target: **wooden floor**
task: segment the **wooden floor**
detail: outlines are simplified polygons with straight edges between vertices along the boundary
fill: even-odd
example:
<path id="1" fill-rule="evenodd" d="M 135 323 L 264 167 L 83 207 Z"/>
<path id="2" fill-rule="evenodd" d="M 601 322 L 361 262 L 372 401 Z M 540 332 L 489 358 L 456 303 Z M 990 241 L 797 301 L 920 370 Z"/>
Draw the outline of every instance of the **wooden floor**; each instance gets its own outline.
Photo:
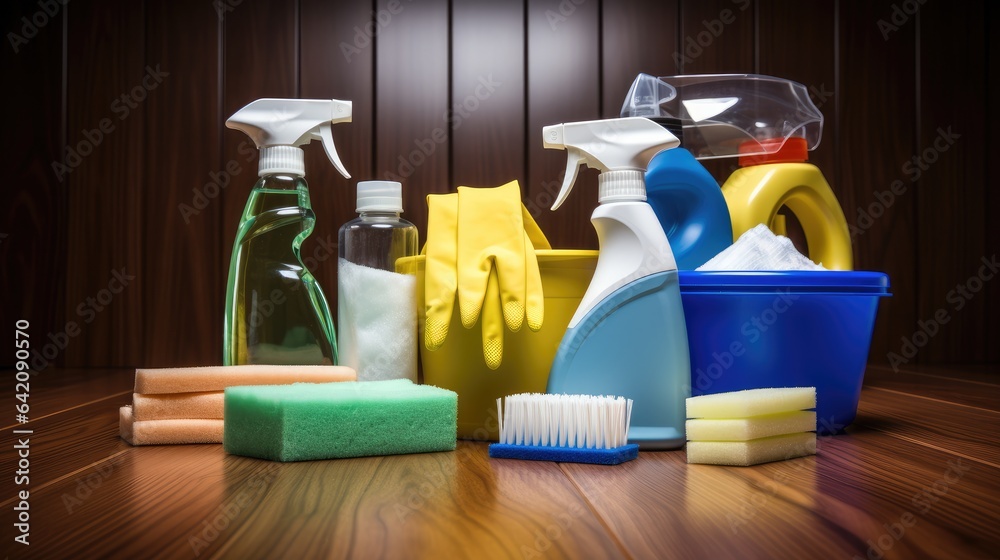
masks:
<path id="1" fill-rule="evenodd" d="M 456 452 L 283 464 L 226 455 L 219 444 L 132 448 L 118 438 L 118 407 L 130 401 L 133 372 L 124 370 L 44 371 L 31 380 L 30 423 L 4 426 L 0 506 L 6 556 L 13 558 L 310 558 L 317 557 L 398 558 L 917 558 L 995 558 L 1000 556 L 1000 377 L 990 368 L 920 368 L 898 372 L 870 365 L 857 420 L 846 435 L 819 438 L 819 456 L 746 468 L 686 465 L 684 452 L 642 452 L 638 460 L 616 467 L 489 460 L 484 443 L 460 442 Z M 13 429 L 30 428 L 30 546 L 14 543 L 16 453 Z M 3 396 L 4 410 L 14 409 L 13 395 Z"/>

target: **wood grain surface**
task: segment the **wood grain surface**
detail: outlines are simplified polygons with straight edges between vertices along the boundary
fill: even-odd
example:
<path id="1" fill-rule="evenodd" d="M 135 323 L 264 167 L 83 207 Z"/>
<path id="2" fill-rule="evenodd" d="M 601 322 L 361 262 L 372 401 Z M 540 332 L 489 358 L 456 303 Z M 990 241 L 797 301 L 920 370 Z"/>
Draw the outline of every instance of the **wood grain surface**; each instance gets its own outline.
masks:
<path id="1" fill-rule="evenodd" d="M 996 240 L 1000 239 L 1000 220 L 995 219 L 1000 213 L 1000 194 L 996 189 L 986 188 L 983 206 L 981 210 L 986 223 L 985 239 L 988 250 L 995 250 Z M 988 46 L 987 57 L 990 62 L 986 67 L 987 82 L 987 99 L 992 100 L 1000 96 L 1000 64 L 994 62 L 1000 60 L 1000 42 L 991 38 L 987 40 Z M 981 308 L 986 317 L 1000 317 L 1000 291 L 993 287 L 984 294 L 985 303 Z M 1000 6 L 996 3 L 986 3 L 986 12 L 985 25 L 988 30 L 1000 28 Z M 987 130 L 996 130 L 1000 125 L 1000 109 L 993 103 L 988 103 L 986 110 L 986 122 Z M 1000 325 L 996 320 L 987 322 L 985 335 L 985 340 L 1000 340 Z M 993 134 L 987 134 L 985 154 L 997 153 L 1000 148 L 1000 138 Z M 996 363 L 1000 354 L 1000 345 L 987 343 L 985 362 Z M 992 162 L 991 158 L 984 158 L 983 166 L 988 177 L 991 177 Z"/>
<path id="2" fill-rule="evenodd" d="M 23 45 L 2 54 L 11 83 L 12 129 L 31 131 L 5 138 L 5 160 L 16 176 L 0 185 L 0 238 L 3 333 L 19 318 L 30 320 L 43 344 L 35 361 L 68 367 L 207 365 L 220 363 L 224 295 L 235 228 L 256 174 L 257 156 L 241 133 L 223 127 L 225 118 L 250 101 L 266 96 L 350 99 L 354 104 L 353 122 L 332 129 L 351 179 L 337 175 L 318 145 L 305 148 L 317 226 L 301 250 L 332 305 L 336 305 L 336 233 L 353 216 L 356 181 L 394 175 L 404 179 L 405 214 L 426 236 L 426 194 L 453 191 L 458 185 L 495 186 L 514 178 L 556 248 L 597 248 L 590 220 L 597 173 L 582 170 L 577 192 L 557 213 L 548 210 L 564 169 L 562 154 L 541 147 L 539 127 L 567 120 L 615 117 L 637 72 L 659 75 L 707 72 L 765 73 L 804 83 L 826 117 L 823 141 L 811 157 L 831 183 L 850 224 L 861 228 L 853 240 L 856 269 L 886 271 L 894 297 L 881 301 L 869 361 L 889 363 L 941 308 L 949 319 L 904 364 L 997 363 L 1000 304 L 998 281 L 973 279 L 998 250 L 1000 198 L 989 184 L 997 118 L 997 42 L 991 38 L 1000 10 L 985 0 L 923 5 L 910 15 L 897 0 L 862 2 L 767 0 L 624 0 L 613 2 L 435 0 L 431 2 L 184 2 L 165 4 L 111 2 L 60 9 Z M 36 0 L 11 0 L 0 9 L 6 29 L 17 33 L 40 8 Z M 920 170 L 918 160 L 948 126 L 961 137 Z M 71 150 L 87 152 L 61 180 L 51 167 Z M 121 293 L 103 292 L 121 268 L 136 279 Z M 719 180 L 725 180 L 737 162 L 723 159 L 706 164 Z M 976 291 L 960 310 L 953 289 L 970 281 Z M 153 89 L 140 87 L 150 67 L 169 74 Z M 196 203 L 196 191 L 216 196 L 198 200 L 199 213 L 184 219 L 178 205 Z M 208 187 L 229 166 L 238 167 L 225 188 Z M 487 97 L 476 87 L 491 76 L 499 85 Z M 89 145 L 106 117 L 115 129 Z M 793 219 L 788 231 L 802 245 Z"/>
<path id="3" fill-rule="evenodd" d="M 982 259 L 991 260 L 1000 248 L 1000 237 L 986 237 L 986 223 L 998 218 L 976 208 L 980 204 L 986 209 L 987 170 L 982 161 L 970 161 L 970 153 L 959 149 L 962 144 L 984 145 L 989 132 L 984 117 L 987 113 L 986 64 L 986 27 L 969 25 L 969 21 L 984 21 L 986 7 L 981 3 L 972 3 L 956 11 L 943 4 L 920 11 L 921 25 L 919 40 L 920 114 L 915 169 L 922 172 L 914 187 L 918 213 L 916 223 L 925 225 L 917 228 L 918 268 L 920 273 L 917 318 L 926 321 L 943 309 L 949 316 L 948 325 L 927 346 L 928 360 L 934 362 L 954 353 L 967 339 L 981 336 L 988 330 L 989 315 L 958 318 L 974 307 L 986 309 L 982 291 L 987 274 L 991 279 L 996 273 L 983 267 Z M 962 353 L 969 363 L 985 362 L 988 345 Z M 959 43 L 949 39 L 961 33 L 965 40 Z M 964 76 L 960 81 L 948 80 L 953 75 Z M 964 294 L 956 289 L 960 285 L 966 289 Z"/>
<path id="4" fill-rule="evenodd" d="M 865 385 L 871 388 L 885 389 L 903 393 L 919 392 L 922 396 L 952 403 L 994 410 L 1000 409 L 1000 393 L 994 384 L 994 371 L 980 372 L 964 368 L 960 378 L 948 376 L 949 370 L 945 368 L 923 369 L 923 371 L 905 370 L 896 371 L 883 365 L 869 364 L 867 372 L 877 372 L 866 376 Z"/>
<path id="5" fill-rule="evenodd" d="M 527 3 L 527 108 L 525 155 L 527 162 L 527 180 L 523 201 L 554 248 L 588 248 L 596 246 L 596 234 L 590 222 L 597 190 L 597 171 L 580 169 L 573 195 L 556 211 L 550 211 L 564 179 L 566 170 L 566 154 L 563 150 L 544 149 L 542 142 L 542 127 L 560 123 L 601 119 L 600 107 L 601 75 L 593 71 L 594 63 L 600 59 L 602 43 L 590 39 L 600 34 L 600 4 L 586 3 L 574 6 L 571 12 L 557 0 L 536 0 Z"/>
<path id="6" fill-rule="evenodd" d="M 148 157 L 142 189 L 144 209 L 144 253 L 158 258 L 145 260 L 141 284 L 143 312 L 160 320 L 148 320 L 141 333 L 146 354 L 159 357 L 164 368 L 198 364 L 202 356 L 221 360 L 220 345 L 225 294 L 223 290 L 229 255 L 223 253 L 221 234 L 222 200 L 238 181 L 244 183 L 254 176 L 255 162 L 239 161 L 227 167 L 220 160 L 220 139 L 224 125 L 218 101 L 220 95 L 218 79 L 221 61 L 216 57 L 187 57 L 185 48 L 212 53 L 221 41 L 222 25 L 217 18 L 189 18 L 187 14 L 203 7 L 195 1 L 150 5 L 148 16 L 161 24 L 148 30 L 146 58 L 171 74 L 147 101 L 146 147 L 156 151 L 158 146 L 171 146 Z M 181 321 L 188 336 L 181 337 L 174 335 Z M 203 85 L 197 90 L 183 86 L 192 80 Z"/>
<path id="7" fill-rule="evenodd" d="M 982 381 L 983 373 L 954 367 L 927 374 L 870 366 L 857 420 L 844 435 L 819 437 L 817 456 L 742 468 L 686 464 L 683 451 L 641 452 L 638 459 L 616 467 L 488 459 L 484 443 L 460 441 L 454 452 L 302 462 L 284 464 L 226 455 L 220 445 L 130 447 L 118 438 L 116 408 L 130 399 L 132 370 L 52 370 L 32 394 L 32 403 L 48 411 L 20 428 L 31 428 L 30 547 L 13 542 L 13 525 L 4 523 L 4 554 L 10 558 L 354 558 L 919 558 L 992 558 L 1000 546 L 998 493 L 1000 489 L 999 383 Z M 0 451 L 3 485 L 0 507 L 9 513 L 16 502 L 12 483 L 15 455 L 12 445 Z M 12 397 L 3 396 L 3 408 L 14 406 Z"/>
<path id="8" fill-rule="evenodd" d="M 861 4 L 838 3 L 838 106 L 835 138 L 839 152 L 839 177 L 849 188 L 841 192 L 840 202 L 849 226 L 856 226 L 852 238 L 856 267 L 860 269 L 874 267 L 893 278 L 892 298 L 886 300 L 878 317 L 872 343 L 871 361 L 887 361 L 886 353 L 900 350 L 900 336 L 911 336 L 917 320 L 916 299 L 922 277 L 919 273 L 917 255 L 919 250 L 914 241 L 917 227 L 915 186 L 901 168 L 916 151 L 918 104 L 914 90 L 917 70 L 915 50 L 917 27 L 911 22 L 885 37 L 876 22 L 891 15 L 891 1 L 880 0 Z M 887 205 L 876 199 L 876 194 L 890 188 L 898 180 L 897 192 L 904 192 Z M 856 150 L 860 136 L 873 147 L 867 150 Z M 894 77 L 890 83 L 883 80 L 890 72 Z"/>
<path id="9" fill-rule="evenodd" d="M 449 55 L 449 6 L 446 0 L 432 0 L 407 5 L 387 23 L 393 27 L 378 42 L 375 84 L 387 84 L 375 90 L 376 136 L 381 140 L 376 144 L 375 167 L 370 179 L 401 181 L 403 185 L 403 217 L 417 226 L 421 244 L 426 240 L 427 216 L 425 199 L 428 194 L 454 191 L 450 178 L 449 157 L 452 145 L 453 126 L 448 117 L 450 108 Z M 379 2 L 380 9 L 388 10 L 388 1 Z"/>
<path id="10" fill-rule="evenodd" d="M 4 94 L 9 106 L 35 109 L 7 111 L 8 128 L 18 134 L 5 134 L 0 141 L 6 161 L 15 162 L 7 180 L 0 185 L 3 201 L 0 211 L 0 257 L 5 273 L 0 276 L 0 292 L 17 296 L 0 298 L 0 314 L 6 319 L 0 329 L 4 336 L 13 338 L 14 321 L 27 318 L 39 332 L 60 332 L 65 330 L 66 252 L 68 217 L 68 191 L 52 170 L 52 163 L 63 161 L 66 142 L 66 118 L 63 91 L 64 68 L 63 57 L 65 36 L 62 32 L 66 15 L 63 11 L 52 18 L 42 34 L 29 39 L 20 35 L 25 24 L 12 18 L 4 18 L 5 27 L 22 38 L 0 52 L 0 63 L 6 72 L 19 76 L 32 76 L 33 86 L 12 88 Z M 32 5 L 22 1 L 18 7 Z"/>
<path id="11" fill-rule="evenodd" d="M 150 99 L 165 94 L 165 77 L 146 69 L 143 7 L 133 2 L 117 1 L 100 6 L 89 3 L 67 12 L 66 92 L 67 126 L 67 143 L 79 157 L 65 156 L 65 164 L 76 164 L 60 184 L 68 194 L 68 217 L 66 253 L 66 334 L 72 321 L 78 328 L 59 354 L 68 363 L 95 365 L 136 365 L 143 345 L 143 330 L 135 327 L 142 323 L 143 239 L 145 180 L 144 125 Z M 116 280 L 116 274 L 131 280 Z"/>
<path id="12" fill-rule="evenodd" d="M 451 103 L 449 115 L 451 126 L 451 176 L 454 186 L 497 187 L 517 178 L 524 192 L 526 178 L 525 167 L 525 49 L 524 6 L 519 3 L 504 4 L 471 0 L 454 0 L 451 4 L 450 56 Z"/>

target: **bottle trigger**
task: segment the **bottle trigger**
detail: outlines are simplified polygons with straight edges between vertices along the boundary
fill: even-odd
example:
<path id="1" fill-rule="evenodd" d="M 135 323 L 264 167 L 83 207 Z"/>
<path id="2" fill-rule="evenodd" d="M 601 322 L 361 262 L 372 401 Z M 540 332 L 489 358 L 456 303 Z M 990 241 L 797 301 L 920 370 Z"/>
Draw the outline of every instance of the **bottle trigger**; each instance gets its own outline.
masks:
<path id="1" fill-rule="evenodd" d="M 319 126 L 319 136 L 323 146 L 330 160 L 341 175 L 348 179 L 351 177 L 341 160 L 335 146 L 332 134 L 332 123 L 328 122 Z"/>
<path id="2" fill-rule="evenodd" d="M 551 210 L 555 210 L 559 208 L 571 192 L 578 174 L 580 164 L 585 163 L 586 159 L 581 153 L 574 149 L 567 147 L 567 163 L 564 180 L 557 197 L 553 204 Z"/>

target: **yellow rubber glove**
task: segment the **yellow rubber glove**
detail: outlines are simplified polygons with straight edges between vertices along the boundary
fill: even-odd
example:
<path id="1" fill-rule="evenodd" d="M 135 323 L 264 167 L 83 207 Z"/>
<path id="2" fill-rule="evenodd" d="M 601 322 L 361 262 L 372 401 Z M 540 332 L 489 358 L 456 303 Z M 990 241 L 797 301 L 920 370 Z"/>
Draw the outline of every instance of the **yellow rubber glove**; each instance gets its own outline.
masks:
<path id="1" fill-rule="evenodd" d="M 528 239 L 532 246 L 533 250 L 551 250 L 551 245 L 526 207 L 522 203 L 521 208 L 523 226 Z"/>
<path id="2" fill-rule="evenodd" d="M 496 188 L 458 187 L 458 294 L 460 314 L 463 326 L 471 329 L 482 316 L 483 349 L 487 364 L 491 369 L 498 368 L 502 360 L 503 338 L 503 325 L 515 332 L 519 330 L 527 316 L 529 329 L 536 332 L 541 326 L 544 314 L 544 303 L 539 272 L 532 242 L 525 230 L 531 230 L 534 237 L 542 233 L 521 203 L 519 186 L 516 180 Z M 541 243 L 547 246 L 549 242 L 541 235 Z"/>
<path id="3" fill-rule="evenodd" d="M 509 329 L 516 332 L 520 329 L 526 314 L 528 274 L 526 260 L 535 261 L 532 244 L 526 235 L 519 187 L 516 180 L 496 188 L 481 188 L 459 187 L 458 230 L 458 290 L 460 311 L 463 325 L 468 329 L 478 321 L 486 290 L 488 277 L 492 269 L 496 270 L 504 320 Z M 532 330 L 538 330 L 539 324 L 528 324 Z M 538 310 L 532 310 L 531 317 L 538 317 Z"/>
<path id="4" fill-rule="evenodd" d="M 424 345 L 429 350 L 437 350 L 444 342 L 447 336 L 452 316 L 457 288 L 457 226 L 458 194 L 427 195 L 428 215 L 427 240 L 423 250 L 426 254 L 425 267 L 425 318 Z"/>
<path id="5" fill-rule="evenodd" d="M 544 300 L 535 249 L 549 249 L 550 245 L 520 200 L 520 191 L 516 181 L 495 189 L 459 187 L 459 194 L 427 196 L 429 213 L 425 273 L 425 345 L 430 351 L 439 348 L 446 338 L 454 307 L 454 298 L 457 290 L 462 324 L 471 329 L 481 317 L 484 358 L 491 369 L 499 368 L 502 358 L 504 324 L 513 331 L 519 330 L 527 317 L 529 329 L 536 331 L 541 327 L 544 315 Z"/>
<path id="6" fill-rule="evenodd" d="M 551 250 L 551 245 L 525 206 L 521 204 L 522 220 L 526 235 L 525 239 L 526 269 L 526 315 L 529 327 L 533 332 L 537 332 L 542 326 L 544 314 L 544 296 L 537 259 L 534 250 Z"/>
<path id="7" fill-rule="evenodd" d="M 485 362 L 492 371 L 501 366 L 503 353 L 504 319 L 502 315 L 499 282 L 496 268 L 492 268 L 489 274 L 482 309 L 482 327 L 481 327 L 483 354 Z"/>

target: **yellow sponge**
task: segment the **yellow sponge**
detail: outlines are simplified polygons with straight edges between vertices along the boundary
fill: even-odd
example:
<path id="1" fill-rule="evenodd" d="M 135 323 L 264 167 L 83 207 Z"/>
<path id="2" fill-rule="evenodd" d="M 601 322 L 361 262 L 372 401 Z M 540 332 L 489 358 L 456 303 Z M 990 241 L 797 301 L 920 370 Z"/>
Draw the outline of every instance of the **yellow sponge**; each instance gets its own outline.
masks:
<path id="1" fill-rule="evenodd" d="M 794 388 L 765 388 L 691 397 L 686 400 L 687 420 L 686 424 L 687 462 L 722 465 L 743 466 L 816 454 L 816 412 L 805 410 L 816 407 L 816 387 L 799 387 Z"/>
<path id="2" fill-rule="evenodd" d="M 780 435 L 811 431 L 816 429 L 816 413 L 812 411 L 795 411 L 747 418 L 719 419 L 691 419 L 686 421 L 686 436 L 689 441 L 731 441 L 740 442 Z"/>
<path id="3" fill-rule="evenodd" d="M 815 408 L 816 398 L 815 387 L 797 387 L 793 388 L 774 388 L 754 389 L 691 397 L 686 400 L 687 418 L 742 418 Z"/>
<path id="4" fill-rule="evenodd" d="M 816 434 L 812 432 L 775 436 L 742 442 L 728 441 L 711 441 L 687 442 L 687 463 L 699 463 L 738 466 L 748 466 L 760 463 L 783 460 L 816 454 Z"/>

